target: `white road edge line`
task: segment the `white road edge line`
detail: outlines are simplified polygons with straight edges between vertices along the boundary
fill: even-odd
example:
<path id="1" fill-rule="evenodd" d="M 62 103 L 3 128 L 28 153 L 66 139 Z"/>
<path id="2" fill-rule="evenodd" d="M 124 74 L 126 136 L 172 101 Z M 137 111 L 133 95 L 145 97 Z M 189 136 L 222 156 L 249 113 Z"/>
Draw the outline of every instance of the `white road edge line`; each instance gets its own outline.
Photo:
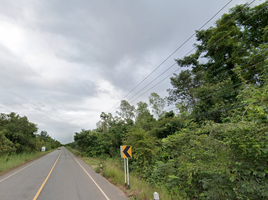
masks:
<path id="1" fill-rule="evenodd" d="M 25 169 L 39 161 L 43 159 L 45 157 L 43 157 L 34 162 L 23 168 L 16 172 L 1 180 L 0 179 L 0 183 L 5 180 L 16 174 L 21 171 Z M 48 154 L 47 153 L 47 155 L 48 155 Z"/>
<path id="2" fill-rule="evenodd" d="M 110 200 L 100 187 L 89 174 L 77 160 L 72 154 L 73 153 L 70 153 L 71 155 L 76 161 L 80 166 L 86 173 L 98 188 L 100 190 L 107 200 Z"/>

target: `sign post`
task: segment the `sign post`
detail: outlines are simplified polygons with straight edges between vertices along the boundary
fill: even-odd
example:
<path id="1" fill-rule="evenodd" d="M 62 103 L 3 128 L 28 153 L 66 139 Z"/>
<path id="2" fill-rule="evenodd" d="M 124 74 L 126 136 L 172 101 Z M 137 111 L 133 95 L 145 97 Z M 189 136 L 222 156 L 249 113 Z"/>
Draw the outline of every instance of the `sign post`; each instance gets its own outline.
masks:
<path id="1" fill-rule="evenodd" d="M 128 161 L 128 157 L 127 160 L 127 170 L 128 184 L 128 189 L 130 189 L 129 182 L 129 172 Z"/>
<path id="2" fill-rule="evenodd" d="M 125 187 L 126 185 L 127 184 L 128 184 L 128 188 L 130 188 L 129 183 L 129 171 L 128 162 L 128 158 L 132 158 L 132 146 L 124 145 L 122 146 L 120 146 L 120 150 L 121 158 L 124 158 L 124 166 L 125 182 Z"/>
<path id="3" fill-rule="evenodd" d="M 127 183 L 126 182 L 126 159 L 124 157 L 124 168 L 125 182 L 125 187 Z"/>

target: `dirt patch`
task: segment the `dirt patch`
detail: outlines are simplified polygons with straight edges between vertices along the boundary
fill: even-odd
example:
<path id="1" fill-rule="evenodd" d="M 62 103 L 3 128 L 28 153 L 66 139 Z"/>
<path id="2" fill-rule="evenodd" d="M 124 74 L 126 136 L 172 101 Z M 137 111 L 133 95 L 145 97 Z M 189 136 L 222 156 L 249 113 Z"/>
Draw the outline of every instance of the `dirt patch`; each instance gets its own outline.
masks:
<path id="1" fill-rule="evenodd" d="M 133 196 L 139 196 L 141 192 L 141 190 L 137 189 L 135 190 L 134 190 L 128 193 L 128 196 L 132 197 Z"/>
<path id="2" fill-rule="evenodd" d="M 90 165 L 91 168 L 95 170 L 95 168 L 99 167 L 97 166 L 99 165 Z"/>

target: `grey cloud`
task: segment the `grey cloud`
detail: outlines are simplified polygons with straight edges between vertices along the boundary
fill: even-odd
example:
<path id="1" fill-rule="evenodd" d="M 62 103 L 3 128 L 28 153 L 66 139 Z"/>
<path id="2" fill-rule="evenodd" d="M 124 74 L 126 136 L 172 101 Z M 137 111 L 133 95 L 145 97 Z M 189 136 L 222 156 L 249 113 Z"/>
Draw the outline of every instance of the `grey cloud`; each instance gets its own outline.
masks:
<path id="1" fill-rule="evenodd" d="M 29 79 L 33 77 L 38 77 L 38 74 L 31 69 L 28 65 L 19 59 L 21 58 L 16 57 L 11 51 L 0 44 L 0 54 L 2 55 L 0 61 L 0 88 L 13 89 L 11 88 L 18 87 L 25 87 L 30 86 L 30 84 Z"/>
<path id="2" fill-rule="evenodd" d="M 114 89 L 123 96 L 133 88 L 177 48 L 223 6 L 228 2 L 223 0 L 208 0 L 204 1 L 194 0 L 184 1 L 164 0 L 156 0 L 152 1 L 144 0 L 125 1 L 119 0 L 84 0 L 80 1 L 70 0 L 55 0 L 51 1 L 43 0 L 36 1 L 32 0 L 19 1 L 1 0 L 0 15 L 0 21 L 7 21 L 15 26 L 44 37 L 40 39 L 49 46 L 56 59 L 63 61 L 73 68 L 75 73 L 68 77 L 63 69 L 61 78 L 50 78 L 39 73 L 28 64 L 0 44 L 0 107 L 3 112 L 15 111 L 22 115 L 29 116 L 30 120 L 39 125 L 40 130 L 45 130 L 55 138 L 63 142 L 70 142 L 73 132 L 78 131 L 82 128 L 93 128 L 99 117 L 99 113 L 117 98 L 107 89 L 98 90 L 96 80 L 104 80 L 110 83 Z M 191 49 L 194 42 L 194 37 L 188 44 L 177 52 L 147 80 L 132 93 L 133 94 L 143 87 L 174 63 L 174 58 L 181 58 Z M 147 99 L 151 92 L 157 92 L 164 98 L 167 89 L 172 86 L 167 79 L 133 103 Z M 172 68 L 154 84 L 157 83 L 168 74 L 172 73 L 176 69 Z M 110 100 L 106 95 L 104 100 L 99 97 L 102 92 L 110 95 Z M 245 0 L 230 3 L 229 8 L 240 2 L 245 4 Z M 212 21 L 205 28 L 214 25 Z M 221 16 L 223 12 L 213 20 L 214 21 Z M 102 106 L 100 100 L 106 101 Z"/>
<path id="3" fill-rule="evenodd" d="M 194 2 L 191 4 L 183 2 L 165 1 L 154 1 L 153 5 L 150 3 L 142 1 L 130 2 L 115 1 L 111 2 L 103 1 L 66 1 L 63 6 L 62 1 L 54 1 L 53 4 L 43 1 L 37 6 L 36 17 L 33 26 L 41 31 L 50 32 L 56 34 L 60 34 L 76 42 L 76 47 L 80 53 L 78 56 L 59 55 L 61 58 L 78 63 L 86 63 L 89 67 L 93 63 L 99 67 L 104 77 L 109 80 L 119 88 L 118 77 L 123 77 L 128 70 L 128 79 L 131 85 L 139 80 L 135 79 L 132 75 L 144 64 L 148 52 L 154 52 L 161 51 L 162 48 L 174 47 L 170 52 L 172 52 L 176 47 L 170 43 L 179 45 L 191 34 L 198 28 L 196 19 L 202 18 L 206 21 L 211 15 L 204 15 L 204 12 L 191 12 L 191 9 L 198 9 L 202 6 L 204 6 L 202 2 Z M 125 70 L 117 70 L 117 67 L 126 55 L 132 59 L 131 66 L 126 66 Z M 215 13 L 214 8 L 219 8 L 219 2 L 213 4 L 210 1 L 210 7 L 203 7 L 206 9 L 213 10 L 213 15 Z M 145 36 L 149 36 L 145 41 L 139 39 Z M 185 34 L 185 28 L 192 31 Z M 167 54 L 160 59 L 164 59 Z M 136 63 L 142 63 L 137 66 Z M 129 86 L 124 89 L 128 90 Z M 224 5 L 224 0 L 221 5 Z"/>

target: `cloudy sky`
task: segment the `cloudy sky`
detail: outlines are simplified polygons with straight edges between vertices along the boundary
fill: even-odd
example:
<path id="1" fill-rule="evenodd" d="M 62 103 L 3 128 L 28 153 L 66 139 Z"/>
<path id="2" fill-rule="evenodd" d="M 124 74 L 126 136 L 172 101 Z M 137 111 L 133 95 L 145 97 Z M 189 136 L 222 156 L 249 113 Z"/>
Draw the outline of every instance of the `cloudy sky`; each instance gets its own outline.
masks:
<path id="1" fill-rule="evenodd" d="M 51 137 L 65 144 L 73 141 L 74 132 L 78 132 L 82 129 L 94 129 L 102 111 L 114 113 L 115 109 L 109 110 L 145 78 L 198 29 L 231 0 L 107 0 L 4 0 L 0 0 L 0 113 L 6 113 L 15 112 L 21 116 L 27 116 L 30 121 L 38 125 L 39 131 L 46 130 Z M 166 90 L 171 87 L 168 77 L 152 89 L 149 89 L 179 68 L 175 65 L 168 70 L 167 69 L 175 63 L 174 59 L 181 58 L 192 48 L 195 41 L 193 37 L 125 98 L 133 105 L 140 101 L 148 102 L 148 98 L 151 92 L 156 92 L 162 97 L 168 96 Z M 252 0 L 233 0 L 208 24 L 204 28 L 211 26 L 224 13 L 237 4 L 252 2 Z M 137 94 L 141 89 L 166 70 L 167 71 L 153 83 Z M 255 0 L 254 6 L 265 1 Z"/>

